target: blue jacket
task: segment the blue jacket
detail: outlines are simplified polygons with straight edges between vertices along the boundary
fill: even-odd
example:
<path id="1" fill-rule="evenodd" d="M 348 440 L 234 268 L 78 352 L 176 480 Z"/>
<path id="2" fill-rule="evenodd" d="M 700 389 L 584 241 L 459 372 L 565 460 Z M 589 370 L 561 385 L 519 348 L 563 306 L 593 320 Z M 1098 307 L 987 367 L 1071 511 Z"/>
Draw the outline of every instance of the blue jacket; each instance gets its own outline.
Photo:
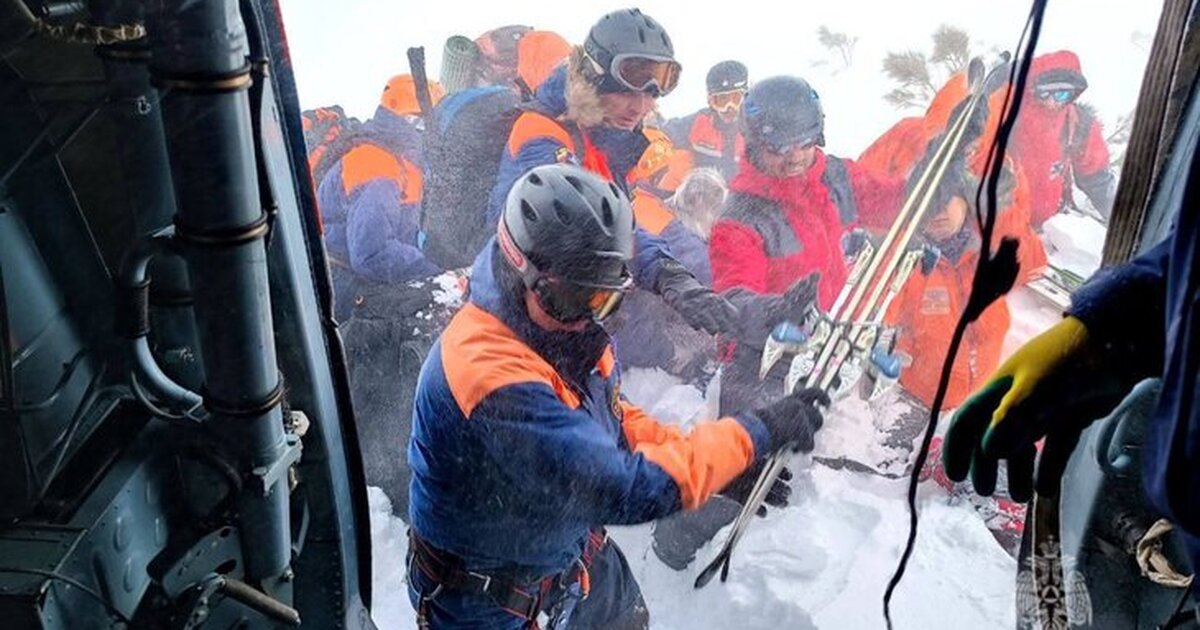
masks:
<path id="1" fill-rule="evenodd" d="M 325 176 L 318 189 L 318 199 L 324 227 L 325 244 L 334 265 L 351 271 L 355 276 L 381 283 L 400 283 L 438 273 L 439 269 L 424 258 L 417 246 L 422 178 L 421 169 L 421 141 L 419 132 L 410 122 L 381 107 L 356 136 L 360 139 Z M 350 292 L 351 287 L 335 286 L 335 291 Z"/>
<path id="2" fill-rule="evenodd" d="M 458 312 L 426 357 L 416 392 L 408 457 L 412 472 L 409 512 L 415 532 L 435 547 L 463 558 L 469 570 L 535 577 L 560 573 L 579 557 L 588 531 L 601 525 L 639 523 L 698 506 L 744 470 L 770 443 L 763 423 L 750 414 L 698 425 L 686 436 L 677 427 L 660 425 L 620 396 L 620 377 L 607 335 L 598 325 L 582 333 L 552 333 L 535 326 L 526 313 L 519 280 L 500 280 L 493 269 L 503 263 L 492 240 L 477 259 L 472 273 L 470 302 Z"/>
<path id="3" fill-rule="evenodd" d="M 1200 310 L 1197 303 L 1197 284 L 1200 280 L 1200 214 L 1192 207 L 1181 207 L 1172 237 L 1127 264 L 1099 272 L 1093 280 L 1076 292 L 1070 313 L 1082 320 L 1096 340 L 1124 353 L 1122 365 L 1127 365 L 1138 376 L 1162 375 L 1162 392 L 1156 409 L 1148 424 L 1146 450 L 1143 461 L 1146 490 L 1153 504 L 1192 537 L 1187 540 L 1194 567 L 1200 562 L 1200 497 Z"/>
<path id="4" fill-rule="evenodd" d="M 540 86 L 528 111 L 517 119 L 502 157 L 496 183 L 488 200 L 487 225 L 495 225 L 498 221 L 509 192 L 519 177 L 537 166 L 562 162 L 578 164 L 607 177 L 628 193 L 627 176 L 649 144 L 640 128 L 630 131 L 606 127 L 591 129 L 586 132 L 557 120 L 567 109 L 565 94 L 568 68 L 565 64 L 559 68 Z M 633 277 L 639 286 L 652 289 L 656 286 L 662 261 L 672 256 L 664 240 L 639 229 L 635 233 L 635 256 L 632 266 Z"/>

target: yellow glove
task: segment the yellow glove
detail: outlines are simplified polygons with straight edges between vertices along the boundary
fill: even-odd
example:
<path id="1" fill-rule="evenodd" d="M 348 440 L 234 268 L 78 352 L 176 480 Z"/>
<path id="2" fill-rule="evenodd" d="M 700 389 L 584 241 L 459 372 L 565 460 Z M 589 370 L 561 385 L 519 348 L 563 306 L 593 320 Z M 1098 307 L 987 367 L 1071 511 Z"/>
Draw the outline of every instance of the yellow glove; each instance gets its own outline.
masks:
<path id="1" fill-rule="evenodd" d="M 943 462 L 949 479 L 961 482 L 969 473 L 976 491 L 988 496 L 995 490 L 998 459 L 1008 459 L 1009 493 L 1015 501 L 1027 501 L 1031 495 L 1037 440 L 1046 437 L 1037 472 L 1037 492 L 1050 496 L 1057 495 L 1061 475 L 1083 429 L 1094 420 L 1107 414 L 1121 399 L 1129 387 L 1104 366 L 1103 357 L 1090 346 L 1088 332 L 1083 322 L 1073 317 L 1068 317 L 1022 346 L 997 369 L 985 386 L 969 398 L 956 412 L 943 443 Z"/>

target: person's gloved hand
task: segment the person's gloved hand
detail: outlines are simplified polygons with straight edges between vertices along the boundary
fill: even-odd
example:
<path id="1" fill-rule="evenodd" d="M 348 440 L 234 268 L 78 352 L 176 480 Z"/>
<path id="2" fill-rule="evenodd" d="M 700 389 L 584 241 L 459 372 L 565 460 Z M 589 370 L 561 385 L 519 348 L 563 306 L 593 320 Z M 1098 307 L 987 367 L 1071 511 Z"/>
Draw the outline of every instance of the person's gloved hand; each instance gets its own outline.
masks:
<path id="1" fill-rule="evenodd" d="M 719 494 L 744 505 L 748 499 L 756 482 L 764 467 L 766 459 L 762 459 L 749 468 L 725 487 Z M 787 506 L 792 489 L 788 483 L 792 478 L 792 472 L 785 466 L 774 481 L 763 502 L 756 511 L 756 516 L 765 517 L 767 513 L 767 507 L 780 508 Z"/>
<path id="2" fill-rule="evenodd" d="M 752 348 L 761 348 L 767 341 L 769 336 L 780 324 L 788 323 L 802 329 L 807 322 L 810 311 L 815 303 L 820 277 L 819 273 L 813 273 L 805 278 L 795 282 L 784 293 L 764 295 L 736 287 L 722 294 L 737 307 L 740 315 L 736 329 L 725 332 L 739 343 Z"/>
<path id="3" fill-rule="evenodd" d="M 782 294 L 780 320 L 796 323 L 803 323 L 811 307 L 816 303 L 820 274 L 815 272 L 802 279 L 795 282 Z"/>
<path id="4" fill-rule="evenodd" d="M 669 260 L 663 263 L 657 279 L 656 292 L 694 328 L 713 334 L 733 332 L 738 323 L 739 311 L 735 305 L 699 282 L 690 271 L 674 260 Z"/>
<path id="5" fill-rule="evenodd" d="M 1008 460 L 1008 486 L 1011 497 L 1018 502 L 1029 501 L 1034 484 L 1035 441 L 1046 438 L 1037 467 L 1037 492 L 1047 496 L 1057 496 L 1065 466 L 1079 439 L 1081 431 L 1093 421 L 1104 416 L 1118 404 L 1133 382 L 1102 358 L 1102 352 L 1091 346 L 1086 326 L 1076 317 L 1068 317 L 1027 343 L 1000 366 L 985 385 L 958 409 L 944 438 L 942 456 L 948 478 L 960 482 L 970 474 L 975 490 L 983 496 L 991 495 L 996 485 L 998 459 Z"/>
<path id="6" fill-rule="evenodd" d="M 779 451 L 790 446 L 794 451 L 811 452 L 815 446 L 814 436 L 823 424 L 823 415 L 818 406 L 829 407 L 831 400 L 825 392 L 817 388 L 797 389 L 791 394 L 767 406 L 752 412 L 765 426 L 771 438 L 773 451 Z"/>

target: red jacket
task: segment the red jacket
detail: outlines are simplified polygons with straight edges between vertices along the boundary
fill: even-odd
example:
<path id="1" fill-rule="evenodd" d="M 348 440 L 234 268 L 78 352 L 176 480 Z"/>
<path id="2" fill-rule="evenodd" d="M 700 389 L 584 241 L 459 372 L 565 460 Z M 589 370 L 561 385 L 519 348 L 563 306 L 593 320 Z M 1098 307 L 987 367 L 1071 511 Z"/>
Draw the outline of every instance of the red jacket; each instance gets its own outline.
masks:
<path id="1" fill-rule="evenodd" d="M 1052 70 L 1068 70 L 1080 74 L 1080 63 L 1074 52 L 1059 51 L 1035 58 L 1032 62 L 1027 92 L 1019 119 L 1012 136 L 1011 153 L 1020 163 L 1028 178 L 1031 189 L 1031 211 L 1033 224 L 1036 228 L 1062 209 L 1073 184 L 1080 183 L 1106 175 L 1109 168 L 1109 153 L 1100 123 L 1090 111 L 1075 103 L 1057 110 L 1046 108 L 1031 92 L 1039 75 Z"/>
<path id="2" fill-rule="evenodd" d="M 739 173 L 731 183 L 731 195 L 710 236 L 710 255 L 714 277 L 714 290 L 719 292 L 734 288 L 743 288 L 756 293 L 780 294 L 795 282 L 815 271 L 820 272 L 819 303 L 823 309 L 831 306 L 848 276 L 840 239 L 849 229 L 860 225 L 869 229 L 886 230 L 896 215 L 903 200 L 904 180 L 882 180 L 849 160 L 827 156 L 818 149 L 816 163 L 804 175 L 787 178 L 774 178 L 763 175 L 748 159 L 741 160 Z"/>
<path id="3" fill-rule="evenodd" d="M 1032 92 L 1039 76 L 1051 71 L 1081 74 L 1079 58 L 1071 51 L 1059 51 L 1033 58 L 1027 90 L 1009 147 L 1009 154 L 1018 164 L 1029 185 L 1031 227 L 1037 228 L 1064 207 L 1074 186 L 1078 186 L 1103 213 L 1111 203 L 1113 176 L 1109 168 L 1109 153 L 1100 124 L 1088 107 L 1073 103 L 1057 110 L 1048 109 Z M 903 176 L 918 162 L 928 142 L 946 130 L 953 110 L 967 95 L 966 73 L 962 72 L 950 78 L 938 92 L 923 117 L 902 119 L 860 155 L 859 164 L 880 173 Z M 977 146 L 984 148 L 990 146 L 998 129 L 1007 85 L 1002 83 L 989 94 L 987 124 Z M 972 158 L 971 165 L 977 173 L 984 173 L 987 150 L 978 150 Z"/>

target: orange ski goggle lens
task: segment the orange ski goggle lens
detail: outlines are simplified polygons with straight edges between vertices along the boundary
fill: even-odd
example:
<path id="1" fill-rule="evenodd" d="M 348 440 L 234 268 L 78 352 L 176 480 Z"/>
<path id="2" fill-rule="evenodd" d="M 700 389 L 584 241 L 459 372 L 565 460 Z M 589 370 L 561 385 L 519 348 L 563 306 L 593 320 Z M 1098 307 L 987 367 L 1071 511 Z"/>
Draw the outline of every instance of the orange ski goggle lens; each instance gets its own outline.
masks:
<path id="1" fill-rule="evenodd" d="M 624 57 L 618 56 L 613 63 L 613 75 L 624 86 L 635 91 L 646 91 L 655 90 L 659 97 L 667 95 L 677 86 L 680 77 L 681 67 L 677 62 L 669 60 L 663 60 L 634 56 Z"/>

